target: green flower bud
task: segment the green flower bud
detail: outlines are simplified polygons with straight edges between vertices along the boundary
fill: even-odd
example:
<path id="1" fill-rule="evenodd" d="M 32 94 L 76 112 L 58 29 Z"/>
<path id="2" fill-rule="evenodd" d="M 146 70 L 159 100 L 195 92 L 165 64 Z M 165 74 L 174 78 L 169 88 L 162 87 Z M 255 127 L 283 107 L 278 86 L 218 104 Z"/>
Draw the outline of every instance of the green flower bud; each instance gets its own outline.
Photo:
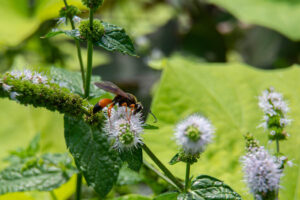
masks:
<path id="1" fill-rule="evenodd" d="M 129 124 L 124 124 L 120 125 L 120 128 L 122 128 L 121 130 L 122 132 L 119 137 L 121 143 L 126 144 L 124 145 L 129 145 L 133 143 L 134 141 L 134 134 L 131 132 Z"/>
<path id="2" fill-rule="evenodd" d="M 193 164 L 197 162 L 200 157 L 200 153 L 192 154 L 186 153 L 182 148 L 179 153 L 179 160 L 186 163 Z"/>
<path id="3" fill-rule="evenodd" d="M 90 9 L 96 10 L 98 7 L 102 5 L 103 1 L 104 0 L 82 0 L 82 3 L 89 8 L 92 8 Z"/>
<path id="4" fill-rule="evenodd" d="M 60 8 L 62 9 L 59 11 L 59 15 L 60 17 L 71 18 L 71 19 L 75 16 L 80 14 L 81 13 L 79 9 L 77 7 L 70 5 L 67 7 Z"/>
<path id="5" fill-rule="evenodd" d="M 248 151 L 254 148 L 258 148 L 259 147 L 259 143 L 254 137 L 251 133 L 246 133 L 248 134 L 244 135 L 245 141 L 246 139 L 246 151 Z"/>
<path id="6" fill-rule="evenodd" d="M 198 128 L 195 128 L 197 127 L 190 125 L 192 126 L 187 127 L 186 130 L 186 134 L 189 139 L 195 142 L 199 140 L 201 133 Z"/>
<path id="7" fill-rule="evenodd" d="M 105 32 L 104 27 L 100 21 L 98 20 L 94 20 L 93 23 L 93 30 L 90 29 L 90 24 L 89 20 L 82 20 L 79 27 L 80 37 L 83 39 L 88 40 L 90 39 L 95 42 L 100 40 L 102 36 L 103 36 Z"/>

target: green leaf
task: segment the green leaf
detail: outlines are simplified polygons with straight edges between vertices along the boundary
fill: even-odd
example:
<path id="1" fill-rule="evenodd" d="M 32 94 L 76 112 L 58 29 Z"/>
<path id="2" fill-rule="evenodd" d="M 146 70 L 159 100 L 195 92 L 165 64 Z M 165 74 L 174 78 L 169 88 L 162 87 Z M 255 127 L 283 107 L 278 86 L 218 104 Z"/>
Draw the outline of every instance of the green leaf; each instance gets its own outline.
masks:
<path id="1" fill-rule="evenodd" d="M 41 38 L 50 38 L 61 34 L 65 34 L 65 35 L 73 38 L 76 39 L 80 40 L 80 34 L 78 29 L 70 30 L 53 29 L 51 31 Z"/>
<path id="2" fill-rule="evenodd" d="M 81 73 L 79 72 L 73 72 L 60 68 L 55 67 L 51 67 L 49 74 L 53 82 L 57 84 L 61 87 L 67 88 L 68 89 L 73 93 L 80 94 L 78 95 L 84 96 L 84 93 L 82 83 Z M 90 98 L 93 98 L 98 97 L 107 93 L 102 90 L 98 88 L 93 84 L 91 84 L 90 89 Z M 92 83 L 101 81 L 101 78 L 98 76 L 92 76 L 92 80 L 91 81 Z"/>
<path id="3" fill-rule="evenodd" d="M 300 40 L 300 28 L 298 24 L 298 20 L 300 17 L 300 2 L 296 0 L 232 0 L 228 1 L 220 0 L 209 0 L 209 2 L 213 3 L 221 7 L 226 9 L 238 18 L 238 19 L 247 23 L 261 25 L 275 30 L 283 34 L 293 40 Z"/>
<path id="4" fill-rule="evenodd" d="M 26 159 L 29 159 L 37 155 L 37 154 L 40 149 L 40 144 L 39 146 L 40 138 L 40 134 L 37 134 L 31 141 L 29 145 L 25 148 L 21 148 L 19 147 L 15 150 L 11 151 L 9 156 L 4 159 L 4 161 L 10 162 L 12 164 L 18 164 L 26 161 Z"/>
<path id="5" fill-rule="evenodd" d="M 117 180 L 119 171 L 121 165 L 121 161 L 116 151 L 112 149 L 109 142 L 107 137 L 104 133 L 100 131 L 99 127 L 92 129 L 81 119 L 75 119 L 69 116 L 65 116 L 65 137 L 67 145 L 69 149 L 75 160 L 76 165 L 83 174 L 89 186 L 93 187 L 99 195 L 104 196 L 110 191 Z"/>
<path id="6" fill-rule="evenodd" d="M 216 200 L 214 199 L 223 200 L 241 200 L 241 199 L 240 195 L 233 191 L 234 190 L 221 181 L 217 179 L 207 175 L 201 175 L 197 177 L 197 178 L 193 180 L 191 188 L 192 191 L 177 198 L 179 199 L 198 200 Z"/>
<path id="7" fill-rule="evenodd" d="M 31 191 L 35 190 L 42 191 L 50 191 L 60 186 L 68 181 L 77 170 L 72 165 L 72 160 L 65 154 L 46 154 L 40 157 L 42 158 L 37 158 L 30 160 L 25 163 L 15 164 L 6 168 L 0 172 L 0 195 L 13 192 Z"/>
<path id="8" fill-rule="evenodd" d="M 105 29 L 105 33 L 102 37 L 100 41 L 96 42 L 95 45 L 100 46 L 109 51 L 118 51 L 124 54 L 127 54 L 133 56 L 137 56 L 135 52 L 135 49 L 133 44 L 130 38 L 126 33 L 124 29 L 120 27 L 104 22 L 102 22 L 103 25 Z"/>
<path id="9" fill-rule="evenodd" d="M 128 167 L 133 170 L 138 172 L 140 169 L 143 163 L 143 155 L 142 148 L 140 147 L 136 148 L 133 148 L 129 150 L 124 150 L 120 152 L 120 156 L 123 161 L 128 163 Z"/>
<path id="10" fill-rule="evenodd" d="M 153 199 L 154 200 L 177 200 L 178 193 L 176 192 L 167 192 L 169 193 L 165 193 L 158 196 Z"/>
<path id="11" fill-rule="evenodd" d="M 175 153 L 175 156 L 170 160 L 169 164 L 172 165 L 176 164 L 176 163 L 180 162 L 180 157 L 178 152 L 176 155 Z"/>
<path id="12" fill-rule="evenodd" d="M 117 181 L 117 185 L 120 186 L 127 185 L 131 185 L 136 184 L 142 181 L 142 179 L 138 173 L 130 169 L 127 165 L 123 165 L 120 171 L 119 172 L 118 180 Z"/>
<path id="13" fill-rule="evenodd" d="M 170 158 L 178 152 L 178 147 L 172 138 L 174 138 L 173 131 L 178 122 L 193 113 L 200 113 L 209 119 L 216 128 L 214 140 L 206 149 L 199 159 L 199 164 L 195 163 L 191 169 L 192 176 L 201 173 L 210 174 L 223 180 L 246 200 L 252 199 L 248 188 L 243 180 L 243 174 L 239 160 L 244 153 L 245 143 L 242 135 L 248 132 L 252 132 L 262 145 L 267 145 L 268 138 L 263 128 L 256 128 L 261 122 L 263 114 L 258 105 L 258 97 L 264 89 L 272 86 L 278 91 L 282 93 L 289 103 L 290 109 L 289 116 L 294 122 L 286 129 L 291 137 L 280 145 L 281 151 L 290 159 L 294 159 L 295 166 L 284 169 L 284 176 L 281 180 L 281 184 L 280 199 L 300 199 L 300 156 L 298 147 L 300 143 L 300 136 L 297 132 L 300 125 L 300 109 L 299 105 L 300 91 L 298 87 L 300 74 L 300 68 L 296 66 L 287 69 L 275 70 L 261 70 L 237 63 L 220 64 L 208 63 L 200 63 L 177 56 L 169 59 L 163 71 L 160 82 L 154 96 L 151 110 L 157 115 L 159 129 L 155 131 L 145 131 L 149 133 L 144 135 L 144 141 L 165 165 L 168 165 Z M 170 166 L 170 170 L 180 178 L 185 178 L 185 170 L 181 164 Z M 267 146 L 273 150 L 273 145 Z"/>

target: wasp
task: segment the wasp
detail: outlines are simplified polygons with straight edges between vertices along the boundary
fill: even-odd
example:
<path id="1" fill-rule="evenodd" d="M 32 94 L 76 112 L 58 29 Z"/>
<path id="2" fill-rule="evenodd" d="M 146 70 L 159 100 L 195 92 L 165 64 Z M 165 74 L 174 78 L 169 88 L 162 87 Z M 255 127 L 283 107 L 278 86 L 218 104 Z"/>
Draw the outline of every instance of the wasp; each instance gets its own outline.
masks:
<path id="1" fill-rule="evenodd" d="M 106 91 L 112 93 L 116 95 L 113 99 L 106 98 L 102 99 L 94 106 L 93 111 L 94 114 L 100 111 L 104 108 L 108 106 L 108 111 L 107 109 L 108 117 L 112 116 L 111 115 L 111 110 L 115 105 L 120 106 L 124 106 L 127 108 L 131 109 L 131 113 L 135 114 L 142 111 L 143 107 L 141 103 L 137 101 L 137 98 L 133 95 L 129 93 L 125 92 L 113 83 L 108 81 L 104 81 L 102 82 L 98 82 L 94 83 L 97 87 Z M 150 113 L 153 115 L 151 112 Z"/>

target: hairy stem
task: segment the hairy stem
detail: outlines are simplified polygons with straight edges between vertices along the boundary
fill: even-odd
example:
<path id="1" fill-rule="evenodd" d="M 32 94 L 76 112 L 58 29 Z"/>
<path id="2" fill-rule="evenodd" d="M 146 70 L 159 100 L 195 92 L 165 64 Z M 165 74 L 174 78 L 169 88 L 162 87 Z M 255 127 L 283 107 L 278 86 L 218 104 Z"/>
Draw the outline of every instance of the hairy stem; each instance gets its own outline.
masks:
<path id="1" fill-rule="evenodd" d="M 184 187 L 180 181 L 167 169 L 164 165 L 154 154 L 146 145 L 147 144 L 143 144 L 142 148 L 155 163 L 164 173 L 181 191 L 185 188 Z"/>
<path id="2" fill-rule="evenodd" d="M 83 88 L 85 88 L 85 74 L 83 61 L 82 57 L 80 44 L 79 40 L 75 39 L 75 42 L 77 50 L 77 56 L 79 61 L 81 73 L 82 78 Z M 75 26 L 73 21 L 70 17 L 69 20 L 71 24 L 72 30 L 76 29 L 75 28 Z M 67 0 L 64 0 L 65 7 L 68 8 Z"/>
<path id="3" fill-rule="evenodd" d="M 89 96 L 90 90 L 90 86 L 92 71 L 93 52 L 93 43 L 91 39 L 89 39 L 88 42 L 88 51 L 87 68 L 86 82 L 85 89 L 85 97 L 88 98 Z M 93 30 L 93 8 L 90 8 L 90 29 Z"/>
<path id="4" fill-rule="evenodd" d="M 189 188 L 189 184 L 190 172 L 190 163 L 187 162 L 186 165 L 186 171 L 185 184 L 185 188 L 184 189 L 186 193 Z"/>
<path id="5" fill-rule="evenodd" d="M 81 198 L 81 194 L 82 180 L 82 174 L 80 173 L 77 174 L 76 190 L 76 200 L 80 200 Z"/>

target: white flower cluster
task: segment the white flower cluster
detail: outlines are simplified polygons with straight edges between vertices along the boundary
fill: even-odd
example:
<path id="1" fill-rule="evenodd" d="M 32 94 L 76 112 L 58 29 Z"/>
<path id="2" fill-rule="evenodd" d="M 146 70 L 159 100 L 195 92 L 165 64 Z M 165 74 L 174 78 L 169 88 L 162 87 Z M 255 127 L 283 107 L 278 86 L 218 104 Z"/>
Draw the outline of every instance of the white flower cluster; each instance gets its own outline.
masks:
<path id="1" fill-rule="evenodd" d="M 31 82 L 34 84 L 43 84 L 47 85 L 48 83 L 48 78 L 39 73 L 26 69 L 27 70 L 20 71 L 14 70 L 9 73 L 14 79 L 26 80 Z M 10 98 L 13 100 L 18 101 L 16 97 L 20 95 L 20 94 L 14 91 L 13 90 L 13 86 L 8 85 L 4 83 L 2 85 L 3 90 L 10 93 Z"/>
<path id="2" fill-rule="evenodd" d="M 178 144 L 178 145 L 182 146 L 183 149 L 185 153 L 194 155 L 200 153 L 202 153 L 205 149 L 207 144 L 211 142 L 213 137 L 214 131 L 215 133 L 214 128 L 210 121 L 204 117 L 196 114 L 194 114 L 177 124 L 176 128 L 175 129 L 175 138 Z"/>
<path id="3" fill-rule="evenodd" d="M 261 96 L 259 96 L 259 106 L 263 111 L 265 114 L 264 118 L 265 122 L 261 125 L 266 128 L 267 128 L 268 122 L 271 116 L 279 115 L 280 117 L 280 125 L 283 126 L 290 124 L 291 120 L 285 117 L 286 113 L 290 110 L 282 95 L 281 93 L 275 92 L 274 87 L 263 91 Z"/>
<path id="4" fill-rule="evenodd" d="M 47 77 L 42 75 L 41 73 L 30 71 L 32 70 L 25 69 L 27 70 L 20 71 L 14 70 L 9 73 L 13 78 L 32 82 L 34 84 L 48 84 L 48 82 L 49 82 Z"/>
<path id="5" fill-rule="evenodd" d="M 114 145 L 113 147 L 119 150 L 119 151 L 131 149 L 131 148 L 136 147 L 141 144 L 143 144 L 141 136 L 144 132 L 143 131 L 143 124 L 142 115 L 143 114 L 139 113 L 134 114 L 129 108 L 123 107 L 117 107 L 116 109 L 112 109 L 111 116 L 107 118 L 105 126 L 105 130 L 110 138 L 110 139 L 114 141 Z"/>
<path id="6" fill-rule="evenodd" d="M 279 188 L 280 179 L 282 175 L 282 170 L 280 170 L 281 164 L 277 162 L 276 157 L 270 155 L 267 150 L 264 149 L 264 147 L 257 147 L 259 148 L 254 148 L 248 153 L 242 157 L 241 161 L 243 164 L 243 170 L 245 174 L 244 178 L 246 182 L 247 182 L 251 192 L 255 195 L 259 194 L 264 193 L 275 191 Z"/>

